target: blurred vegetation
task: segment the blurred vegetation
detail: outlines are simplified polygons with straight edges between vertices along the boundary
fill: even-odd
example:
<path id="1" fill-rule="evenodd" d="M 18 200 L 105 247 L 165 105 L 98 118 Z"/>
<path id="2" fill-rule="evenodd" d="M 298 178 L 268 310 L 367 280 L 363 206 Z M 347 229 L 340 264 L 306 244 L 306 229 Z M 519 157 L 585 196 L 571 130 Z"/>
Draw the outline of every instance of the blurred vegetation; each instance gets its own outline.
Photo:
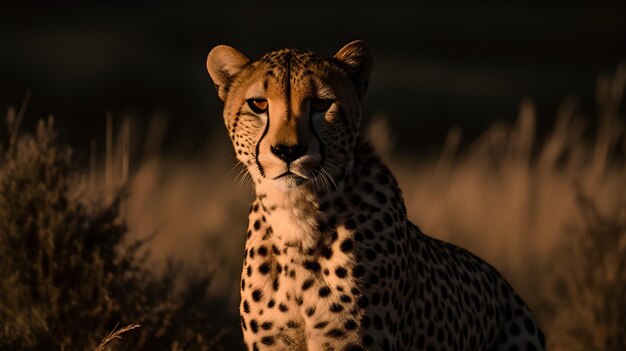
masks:
<path id="1" fill-rule="evenodd" d="M 217 342 L 222 331 L 212 326 L 216 319 L 207 308 L 221 306 L 206 293 L 212 276 L 199 272 L 185 275 L 181 265 L 170 263 L 164 271 L 157 274 L 147 262 L 146 240 L 128 240 L 125 222 L 120 213 L 123 189 L 116 190 L 110 200 L 94 196 L 86 196 L 80 181 L 81 173 L 74 168 L 71 149 L 57 142 L 52 119 L 39 122 L 35 135 L 16 136 L 0 156 L 0 338 L 0 349 L 17 350 L 93 350 L 107 334 L 118 326 L 130 325 L 135 329 L 124 334 L 123 349 L 148 350 L 208 349 Z M 16 122 L 13 114 L 9 113 L 9 127 Z M 105 343 L 97 349 L 102 350 L 114 345 Z"/>
<path id="2" fill-rule="evenodd" d="M 399 179 L 411 218 L 428 233 L 463 246 L 485 258 L 503 273 L 530 306 L 547 335 L 548 350 L 624 350 L 626 315 L 626 133 L 622 104 L 626 82 L 626 65 L 620 65 L 613 77 L 600 77 L 597 88 L 597 117 L 591 118 L 580 113 L 574 100 L 565 101 L 559 111 L 555 127 L 544 141 L 536 138 L 536 110 L 531 99 L 522 102 L 517 123 L 511 127 L 497 122 L 465 150 L 457 150 L 462 132 L 453 129 L 449 134 L 440 158 L 414 166 L 390 156 L 391 165 Z"/>
<path id="3" fill-rule="evenodd" d="M 18 133 L 24 111 L 9 111 L 9 134 L 0 154 L 0 349 L 139 349 L 169 350 L 188 349 L 242 349 L 237 321 L 238 287 L 246 221 L 246 211 L 252 192 L 251 186 L 236 180 L 235 162 L 224 132 L 209 141 L 204 155 L 195 159 L 182 159 L 177 155 L 157 152 L 168 125 L 162 118 L 155 119 L 147 134 L 143 156 L 132 152 L 132 145 L 138 145 L 131 120 L 121 120 L 118 137 L 114 138 L 114 117 L 107 117 L 104 158 L 92 143 L 89 172 L 78 166 L 70 149 L 56 139 L 52 120 L 40 122 L 34 135 Z M 614 76 L 600 78 L 597 89 L 598 114 L 594 119 L 581 113 L 572 99 L 562 103 L 554 128 L 544 140 L 536 138 L 536 112 L 532 100 L 523 100 L 517 121 L 512 127 L 497 122 L 466 148 L 461 149 L 462 130 L 451 129 L 438 158 L 415 160 L 393 154 L 393 133 L 384 117 L 372 117 L 368 134 L 399 180 L 411 219 L 431 235 L 467 247 L 497 267 L 528 302 L 546 332 L 549 350 L 625 350 L 623 327 L 626 323 L 626 138 L 622 103 L 626 81 L 626 66 L 621 65 Z M 213 271 L 209 275 L 204 268 L 207 260 Z M 148 240 L 145 233 L 157 233 Z"/>
<path id="4" fill-rule="evenodd" d="M 564 350 L 590 350 L 594 351 L 609 350 L 626 350 L 626 334 L 624 328 L 626 321 L 626 206 L 621 207 L 619 212 L 606 215 L 599 212 L 596 204 L 586 197 L 581 197 L 579 201 L 584 225 L 580 228 L 571 228 L 569 232 L 569 240 L 563 244 L 563 249 L 572 259 L 560 266 L 555 280 L 558 296 L 551 301 L 556 314 L 551 327 L 556 344 Z"/>
<path id="5" fill-rule="evenodd" d="M 601 122 L 592 152 L 590 172 L 594 182 L 579 183 L 576 199 L 579 217 L 572 218 L 562 232 L 561 240 L 555 250 L 555 270 L 550 290 L 544 294 L 546 304 L 554 311 L 548 325 L 552 335 L 552 344 L 563 350 L 594 350 L 626 350 L 626 334 L 623 329 L 626 324 L 626 157 L 626 128 L 624 116 L 620 114 L 626 83 L 626 65 L 621 65 L 614 77 L 601 79 L 598 86 L 597 95 Z M 609 190 L 608 198 L 598 194 L 598 190 Z"/>

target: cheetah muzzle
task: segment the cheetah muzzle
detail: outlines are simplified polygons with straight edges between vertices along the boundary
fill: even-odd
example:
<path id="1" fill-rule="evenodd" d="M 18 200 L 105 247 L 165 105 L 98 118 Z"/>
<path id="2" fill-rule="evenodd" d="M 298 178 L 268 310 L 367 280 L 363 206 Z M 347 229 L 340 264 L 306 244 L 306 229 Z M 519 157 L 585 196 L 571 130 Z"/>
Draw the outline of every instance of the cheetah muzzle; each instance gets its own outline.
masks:
<path id="1" fill-rule="evenodd" d="M 544 337 L 528 307 L 505 280 L 492 266 L 465 250 L 427 236 L 408 220 L 404 203 L 396 180 L 360 133 L 362 118 L 361 101 L 365 93 L 373 61 L 373 53 L 367 42 L 355 41 L 346 45 L 330 59 L 305 50 L 287 49 L 270 52 L 254 62 L 230 46 L 217 46 L 208 54 L 207 69 L 224 104 L 224 120 L 238 160 L 246 167 L 255 185 L 256 198 L 251 207 L 241 281 L 240 313 L 245 345 L 251 350 L 544 350 Z"/>

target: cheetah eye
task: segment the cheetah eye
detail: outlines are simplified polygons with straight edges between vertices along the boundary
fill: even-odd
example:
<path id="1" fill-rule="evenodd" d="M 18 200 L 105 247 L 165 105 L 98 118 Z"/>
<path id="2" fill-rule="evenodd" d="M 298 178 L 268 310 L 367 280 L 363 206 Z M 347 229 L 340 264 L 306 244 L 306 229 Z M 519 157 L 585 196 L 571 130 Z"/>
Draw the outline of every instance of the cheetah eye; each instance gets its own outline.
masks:
<path id="1" fill-rule="evenodd" d="M 319 99 L 315 98 L 311 100 L 311 109 L 316 112 L 320 112 L 325 111 L 329 109 L 333 102 L 332 100 L 326 99 Z"/>
<path id="2" fill-rule="evenodd" d="M 252 111 L 258 114 L 260 114 L 266 112 L 268 107 L 268 101 L 264 99 L 256 99 L 252 98 L 254 99 L 248 99 L 247 102 L 248 106 L 252 109 Z"/>

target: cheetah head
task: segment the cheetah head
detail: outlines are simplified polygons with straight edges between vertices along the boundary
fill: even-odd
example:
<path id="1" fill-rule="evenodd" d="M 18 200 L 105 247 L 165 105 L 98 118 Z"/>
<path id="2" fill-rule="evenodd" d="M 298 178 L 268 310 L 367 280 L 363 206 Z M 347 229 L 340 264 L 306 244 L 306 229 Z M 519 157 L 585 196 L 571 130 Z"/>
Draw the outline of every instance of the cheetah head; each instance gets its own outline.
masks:
<path id="1" fill-rule="evenodd" d="M 238 159 L 247 169 L 256 185 L 267 185 L 286 191 L 304 187 L 333 187 L 349 168 L 359 131 L 362 117 L 360 101 L 364 95 L 373 62 L 373 53 L 369 45 L 362 41 L 353 41 L 342 48 L 331 58 L 326 58 L 310 52 L 293 49 L 284 49 L 266 54 L 256 61 L 252 61 L 232 47 L 221 45 L 212 49 L 207 58 L 207 69 L 218 91 L 218 95 L 224 102 L 224 119 Z"/>

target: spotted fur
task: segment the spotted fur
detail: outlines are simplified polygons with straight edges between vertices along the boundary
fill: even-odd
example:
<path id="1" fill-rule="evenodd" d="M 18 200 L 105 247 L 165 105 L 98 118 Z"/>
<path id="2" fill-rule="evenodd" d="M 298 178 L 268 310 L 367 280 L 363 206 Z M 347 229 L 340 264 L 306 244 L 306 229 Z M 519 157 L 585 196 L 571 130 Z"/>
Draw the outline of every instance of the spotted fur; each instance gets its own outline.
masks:
<path id="1" fill-rule="evenodd" d="M 224 103 L 224 119 L 238 159 L 246 167 L 255 184 L 256 198 L 251 207 L 241 282 L 240 314 L 245 344 L 251 350 L 544 350 L 543 335 L 529 309 L 507 282 L 492 266 L 462 248 L 428 237 L 407 219 L 405 206 L 395 178 L 359 132 L 362 116 L 360 99 L 364 96 L 374 55 L 366 43 L 357 40 L 345 46 L 333 58 L 325 58 L 311 52 L 289 49 L 270 52 L 253 63 L 235 49 L 225 46 L 215 47 L 208 56 L 207 67 Z"/>

